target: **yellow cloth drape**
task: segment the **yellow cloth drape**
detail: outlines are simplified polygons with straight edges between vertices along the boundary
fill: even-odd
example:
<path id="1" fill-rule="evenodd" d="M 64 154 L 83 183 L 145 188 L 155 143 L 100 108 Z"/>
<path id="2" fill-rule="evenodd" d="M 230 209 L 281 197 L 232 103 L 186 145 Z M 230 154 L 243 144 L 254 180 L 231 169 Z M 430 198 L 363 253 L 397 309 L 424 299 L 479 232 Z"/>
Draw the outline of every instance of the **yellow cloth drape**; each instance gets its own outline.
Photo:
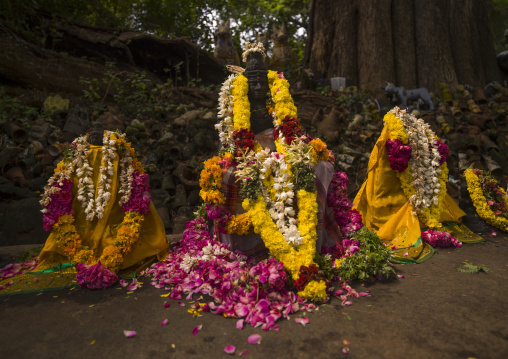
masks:
<path id="1" fill-rule="evenodd" d="M 432 247 L 421 240 L 421 234 L 422 224 L 404 193 L 399 179 L 395 171 L 390 168 L 385 144 L 389 137 L 386 125 L 372 151 L 368 166 L 367 178 L 360 189 L 353 202 L 353 207 L 362 215 L 364 225 L 376 231 L 381 240 L 390 248 L 396 247 L 393 261 L 419 263 L 430 257 L 433 252 Z M 465 214 L 447 193 L 443 202 L 443 209 L 439 221 L 447 224 L 454 223 L 456 228 L 452 230 L 446 227 L 447 231 L 452 232 L 461 241 L 473 242 L 482 240 L 480 236 L 475 235 L 459 222 Z"/>
<path id="2" fill-rule="evenodd" d="M 82 241 L 82 246 L 87 246 L 94 251 L 94 257 L 99 258 L 104 248 L 115 243 L 116 234 L 123 220 L 124 213 L 118 203 L 117 193 L 119 186 L 119 160 L 118 155 L 113 161 L 114 173 L 112 177 L 111 190 L 112 195 L 105 208 L 103 218 L 87 221 L 82 204 L 76 197 L 78 180 L 77 176 L 73 177 L 74 184 L 72 188 L 73 200 L 73 206 L 75 220 L 74 224 Z M 163 224 L 152 202 L 150 202 L 150 212 L 144 218 L 137 242 L 132 246 L 132 250 L 125 256 L 121 269 L 127 268 L 149 257 L 156 255 L 162 261 L 167 253 L 168 245 Z M 63 254 L 63 249 L 58 247 L 53 234 L 50 234 L 39 257 L 39 264 L 35 271 L 44 270 L 71 260 Z M 88 158 L 90 166 L 94 168 L 92 179 L 96 188 L 102 159 L 101 146 L 90 146 L 91 153 Z"/>

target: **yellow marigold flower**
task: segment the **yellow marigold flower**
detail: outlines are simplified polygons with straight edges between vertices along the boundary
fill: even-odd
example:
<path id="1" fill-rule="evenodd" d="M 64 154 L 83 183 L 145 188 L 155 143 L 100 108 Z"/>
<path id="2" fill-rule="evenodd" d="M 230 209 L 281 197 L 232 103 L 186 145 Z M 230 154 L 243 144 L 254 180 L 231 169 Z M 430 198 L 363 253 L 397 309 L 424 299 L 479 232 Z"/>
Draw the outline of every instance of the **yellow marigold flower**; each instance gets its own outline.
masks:
<path id="1" fill-rule="evenodd" d="M 305 299 L 318 299 L 323 300 L 327 298 L 326 287 L 326 283 L 322 280 L 318 282 L 314 280 L 309 282 L 303 291 L 299 291 L 298 294 L 301 297 Z"/>
<path id="2" fill-rule="evenodd" d="M 322 161 L 324 162 L 328 161 L 329 157 L 329 153 L 327 147 L 327 145 L 321 140 L 317 138 L 317 139 L 312 140 L 309 144 L 312 148 L 312 159 L 313 163 L 317 164 L 317 163 Z"/>

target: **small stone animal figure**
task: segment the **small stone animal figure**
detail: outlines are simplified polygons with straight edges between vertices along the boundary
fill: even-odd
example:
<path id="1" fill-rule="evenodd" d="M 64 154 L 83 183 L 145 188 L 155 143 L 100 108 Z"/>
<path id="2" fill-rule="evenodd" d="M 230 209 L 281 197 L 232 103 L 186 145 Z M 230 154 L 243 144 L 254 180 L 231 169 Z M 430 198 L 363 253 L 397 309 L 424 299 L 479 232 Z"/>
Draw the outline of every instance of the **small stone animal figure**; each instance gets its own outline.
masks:
<path id="1" fill-rule="evenodd" d="M 284 22 L 279 30 L 275 24 L 273 26 L 273 35 L 274 45 L 273 54 L 271 59 L 269 68 L 274 71 L 284 71 L 296 64 L 296 59 L 289 44 L 288 37 L 286 29 Z"/>
<path id="2" fill-rule="evenodd" d="M 266 33 L 262 35 L 258 34 L 256 30 L 255 32 L 256 42 L 261 42 L 265 49 L 266 50 L 268 50 L 269 43 L 268 40 L 268 34 Z"/>
<path id="3" fill-rule="evenodd" d="M 427 105 L 429 110 L 434 110 L 434 105 L 432 101 L 429 93 L 426 88 L 422 88 L 407 90 L 403 87 L 397 87 L 392 83 L 386 82 L 386 85 L 383 91 L 387 94 L 391 94 L 396 95 L 401 105 L 407 106 L 408 101 L 415 101 L 418 109 L 421 109 L 421 102 Z"/>
<path id="4" fill-rule="evenodd" d="M 233 65 L 240 66 L 240 61 L 238 53 L 236 49 L 233 44 L 232 35 L 230 28 L 230 22 L 229 20 L 223 25 L 218 25 L 218 29 L 216 35 L 216 44 L 214 52 L 214 56 L 218 61 L 220 63 L 224 65 Z"/>

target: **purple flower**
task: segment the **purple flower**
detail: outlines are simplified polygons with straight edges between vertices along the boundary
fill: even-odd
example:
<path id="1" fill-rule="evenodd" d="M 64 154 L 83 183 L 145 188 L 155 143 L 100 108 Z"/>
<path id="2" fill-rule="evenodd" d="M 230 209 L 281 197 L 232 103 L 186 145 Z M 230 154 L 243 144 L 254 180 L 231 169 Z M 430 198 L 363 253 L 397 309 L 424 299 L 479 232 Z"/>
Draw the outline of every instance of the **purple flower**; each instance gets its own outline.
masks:
<path id="1" fill-rule="evenodd" d="M 74 212 L 72 208 L 72 196 L 71 189 L 73 184 L 68 179 L 63 179 L 61 187 L 58 182 L 54 182 L 51 187 L 57 187 L 61 189 L 61 190 L 57 192 L 50 195 L 51 200 L 45 209 L 46 209 L 46 213 L 43 214 L 43 226 L 44 230 L 49 231 L 53 230 L 53 225 L 58 222 L 60 216 L 68 214 L 74 215 Z"/>
<path id="2" fill-rule="evenodd" d="M 103 267 L 100 262 L 94 265 L 87 265 L 80 263 L 76 266 L 77 272 L 76 277 L 79 285 L 83 288 L 94 289 L 104 289 L 109 287 L 115 283 L 118 278 L 116 274 L 112 272 L 107 268 Z"/>
<path id="3" fill-rule="evenodd" d="M 441 165 L 446 161 L 449 154 L 449 150 L 447 145 L 444 143 L 438 140 L 437 142 L 439 154 L 441 158 L 440 157 L 439 165 Z"/>
<path id="4" fill-rule="evenodd" d="M 405 145 L 398 139 L 394 140 L 387 140 L 385 146 L 386 150 L 387 150 L 390 167 L 392 170 L 396 170 L 400 172 L 404 171 L 408 166 L 409 161 L 411 158 L 412 150 L 410 146 Z"/>
<path id="5" fill-rule="evenodd" d="M 128 201 L 121 207 L 124 212 L 130 211 L 134 211 L 144 215 L 148 214 L 151 200 L 149 181 L 147 174 L 140 174 L 138 170 L 132 173 L 132 187 L 130 197 Z"/>

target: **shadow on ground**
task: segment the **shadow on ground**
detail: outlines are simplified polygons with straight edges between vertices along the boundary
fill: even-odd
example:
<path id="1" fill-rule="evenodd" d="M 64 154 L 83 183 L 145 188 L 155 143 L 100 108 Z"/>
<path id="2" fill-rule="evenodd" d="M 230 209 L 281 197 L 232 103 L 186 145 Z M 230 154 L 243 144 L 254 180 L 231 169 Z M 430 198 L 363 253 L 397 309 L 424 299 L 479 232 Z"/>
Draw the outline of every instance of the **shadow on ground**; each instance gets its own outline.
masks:
<path id="1" fill-rule="evenodd" d="M 335 298 L 307 316 L 311 321 L 305 328 L 293 320 L 305 314 L 293 315 L 290 321 L 280 321 L 280 332 L 266 332 L 258 328 L 246 327 L 242 330 L 236 329 L 236 320 L 207 313 L 195 318 L 187 312 L 191 305 L 184 300 L 185 306 L 179 306 L 177 302 L 160 296 L 164 291 L 153 288 L 146 279 L 143 287 L 131 293 L 119 286 L 100 291 L 91 291 L 78 289 L 0 297 L 0 352 L 2 358 L 229 358 L 224 349 L 228 344 L 237 347 L 236 356 L 246 348 L 249 358 L 508 358 L 508 239 L 508 235 L 488 236 L 485 243 L 464 245 L 460 248 L 437 250 L 433 257 L 419 265 L 397 265 L 396 270 L 405 278 L 369 284 L 354 283 L 353 287 L 359 290 L 370 289 L 372 295 L 354 300 L 354 305 L 345 307 Z M 490 267 L 489 273 L 469 274 L 456 270 L 465 261 Z M 262 335 L 261 345 L 251 345 L 247 343 L 248 336 L 254 333 Z M 343 339 L 350 342 L 348 356 L 342 353 Z M 123 330 L 135 330 L 138 336 L 125 338 Z M 196 335 L 192 335 L 193 328 L 202 324 L 202 330 Z M 159 326 L 164 319 L 169 319 L 168 326 Z M 165 300 L 172 305 L 168 308 L 163 307 Z"/>

